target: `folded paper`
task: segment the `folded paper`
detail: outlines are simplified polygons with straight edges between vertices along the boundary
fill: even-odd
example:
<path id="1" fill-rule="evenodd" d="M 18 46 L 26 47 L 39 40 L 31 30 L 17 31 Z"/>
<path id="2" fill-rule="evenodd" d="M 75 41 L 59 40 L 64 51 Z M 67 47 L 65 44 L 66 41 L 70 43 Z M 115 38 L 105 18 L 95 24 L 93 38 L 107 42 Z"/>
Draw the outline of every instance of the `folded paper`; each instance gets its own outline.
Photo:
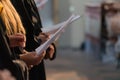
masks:
<path id="1" fill-rule="evenodd" d="M 76 15 L 78 16 L 73 15 L 69 17 L 69 19 L 63 22 L 58 24 L 55 26 L 52 27 L 54 28 L 50 27 L 52 28 L 47 31 L 46 29 L 46 32 L 54 32 L 52 33 L 51 34 L 51 35 L 49 39 L 37 48 L 35 50 L 38 56 L 39 55 L 43 52 L 43 51 L 47 49 L 51 43 L 53 43 L 57 38 L 58 40 L 58 38 L 61 34 L 63 31 L 67 26 L 68 25 L 79 18 L 81 16 Z M 44 30 L 43 32 L 45 32 Z"/>

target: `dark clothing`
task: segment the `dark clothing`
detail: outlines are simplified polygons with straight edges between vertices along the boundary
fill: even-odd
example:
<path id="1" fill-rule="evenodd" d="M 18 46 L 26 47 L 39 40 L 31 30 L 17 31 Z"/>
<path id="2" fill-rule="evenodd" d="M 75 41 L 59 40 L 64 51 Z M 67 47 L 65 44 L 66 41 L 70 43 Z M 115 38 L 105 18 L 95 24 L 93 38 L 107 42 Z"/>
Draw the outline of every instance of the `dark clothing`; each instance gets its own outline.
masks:
<path id="1" fill-rule="evenodd" d="M 24 48 L 28 51 L 34 51 L 34 49 L 38 47 L 40 44 L 35 38 L 35 36 L 38 36 L 41 31 L 42 24 L 41 23 L 40 17 L 35 3 L 34 0 L 11 0 L 13 4 L 20 16 L 22 20 L 23 25 L 26 31 L 26 40 L 27 38 L 26 42 L 27 40 L 26 44 L 26 48 Z M 44 62 L 42 61 L 39 65 L 35 66 L 31 69 L 29 75 L 30 73 L 30 80 L 46 80 L 45 70 L 44 66 Z M 54 57 L 51 59 L 54 59 L 55 58 L 55 54 Z M 33 19 L 34 17 L 34 21 Z"/>
<path id="2" fill-rule="evenodd" d="M 44 61 L 42 61 L 38 66 L 34 66 L 30 71 L 29 79 L 32 80 L 46 80 L 45 70 Z"/>
<path id="3" fill-rule="evenodd" d="M 9 67 L 9 65 L 13 64 L 12 62 L 11 55 L 12 57 L 12 53 L 11 53 L 7 43 L 6 37 L 5 37 L 3 29 L 1 24 L 1 20 L 0 23 L 0 53 L 1 51 L 0 56 L 0 69 L 2 69 L 8 67 Z"/>
<path id="4" fill-rule="evenodd" d="M 19 14 L 22 20 L 22 22 L 26 31 L 27 42 L 26 43 L 26 50 L 31 51 L 32 51 L 41 44 L 37 43 L 34 37 L 38 35 L 39 33 L 40 31 L 41 33 L 41 28 L 40 30 L 41 26 L 41 23 L 37 24 L 39 23 L 36 24 L 36 23 L 32 21 L 32 17 L 33 15 L 31 11 L 34 9 L 32 8 L 33 6 L 30 1 L 32 0 L 10 0 L 12 1 L 14 6 Z M 39 19 L 36 20 L 39 20 L 40 23 L 40 21 L 39 16 L 35 17 Z M 37 13 L 36 15 L 38 15 Z"/>
<path id="5" fill-rule="evenodd" d="M 14 60 L 11 58 L 15 57 L 12 55 L 14 55 L 11 51 L 9 47 L 8 42 L 9 41 L 7 37 L 6 38 L 5 34 L 4 30 L 6 30 L 2 28 L 5 28 L 1 19 L 0 20 L 0 53 L 1 51 L 0 56 L 0 69 L 8 69 L 16 79 L 17 80 L 28 80 L 23 77 L 24 73 L 23 75 L 23 71 L 20 66 L 20 65 L 12 61 Z"/>

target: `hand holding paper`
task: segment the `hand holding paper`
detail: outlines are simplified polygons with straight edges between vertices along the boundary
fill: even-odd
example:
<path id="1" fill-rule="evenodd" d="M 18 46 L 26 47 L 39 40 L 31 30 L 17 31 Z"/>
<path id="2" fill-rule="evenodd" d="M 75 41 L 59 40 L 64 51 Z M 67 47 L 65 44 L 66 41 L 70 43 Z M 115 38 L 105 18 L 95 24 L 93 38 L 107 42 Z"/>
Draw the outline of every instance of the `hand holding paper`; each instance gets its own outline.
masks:
<path id="1" fill-rule="evenodd" d="M 40 55 L 43 51 L 47 49 L 51 43 L 55 41 L 58 36 L 60 36 L 60 35 L 66 27 L 66 26 L 80 17 L 81 16 L 78 16 L 72 15 L 69 19 L 57 25 L 56 24 L 57 28 L 49 29 L 48 33 L 49 32 L 54 32 L 50 34 L 53 34 L 49 37 L 51 38 L 49 39 L 44 43 L 37 48 L 35 50 L 38 55 Z M 44 32 L 44 31 L 43 30 L 43 32 Z"/>

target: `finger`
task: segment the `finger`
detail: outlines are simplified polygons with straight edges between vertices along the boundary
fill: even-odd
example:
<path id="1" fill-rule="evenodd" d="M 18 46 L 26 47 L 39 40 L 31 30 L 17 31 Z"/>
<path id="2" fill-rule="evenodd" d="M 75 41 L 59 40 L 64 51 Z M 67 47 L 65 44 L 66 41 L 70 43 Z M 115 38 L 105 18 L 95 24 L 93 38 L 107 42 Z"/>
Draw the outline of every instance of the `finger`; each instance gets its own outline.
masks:
<path id="1" fill-rule="evenodd" d="M 51 36 L 47 35 L 49 34 L 41 33 L 41 37 L 43 34 L 44 37 L 49 38 Z"/>
<path id="2" fill-rule="evenodd" d="M 19 39 L 19 38 L 24 40 L 25 42 L 26 40 L 26 36 L 24 34 L 18 33 L 14 35 L 15 37 Z"/>
<path id="3" fill-rule="evenodd" d="M 17 41 L 24 42 L 25 41 L 24 36 L 14 36 L 14 39 Z"/>
<path id="4" fill-rule="evenodd" d="M 23 48 L 27 45 L 26 44 L 25 42 L 20 42 L 18 45 Z"/>
<path id="5" fill-rule="evenodd" d="M 14 35 L 19 36 L 23 36 L 25 35 L 21 33 L 17 33 Z"/>

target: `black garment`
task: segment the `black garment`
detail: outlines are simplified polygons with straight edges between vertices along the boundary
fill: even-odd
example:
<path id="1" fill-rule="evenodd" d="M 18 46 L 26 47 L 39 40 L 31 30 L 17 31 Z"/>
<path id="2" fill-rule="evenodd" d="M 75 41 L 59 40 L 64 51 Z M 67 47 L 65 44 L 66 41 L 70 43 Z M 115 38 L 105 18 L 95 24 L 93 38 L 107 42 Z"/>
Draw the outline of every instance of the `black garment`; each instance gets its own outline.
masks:
<path id="1" fill-rule="evenodd" d="M 8 68 L 9 66 L 9 65 L 13 64 L 12 59 L 11 60 L 12 53 L 11 53 L 7 43 L 6 37 L 5 37 L 3 29 L 1 23 L 1 19 L 0 21 L 0 69 Z"/>
<path id="2" fill-rule="evenodd" d="M 27 38 L 26 42 L 27 40 L 26 44 L 26 48 L 24 48 L 28 51 L 34 51 L 34 49 L 38 47 L 40 44 L 35 38 L 35 36 L 39 36 L 38 35 L 41 31 L 41 26 L 42 28 L 40 17 L 35 3 L 34 0 L 11 0 L 14 6 L 18 12 L 22 20 L 22 22 L 26 31 L 26 40 Z M 30 80 L 46 80 L 45 70 L 44 66 L 44 62 L 42 61 L 39 65 L 35 66 L 31 69 L 29 75 L 30 73 Z M 55 53 L 53 57 L 52 59 L 56 58 L 55 57 Z M 34 18 L 36 20 L 33 20 L 33 16 Z"/>
<path id="3" fill-rule="evenodd" d="M 8 69 L 11 73 L 16 79 L 17 80 L 27 80 L 29 79 L 25 79 L 23 75 L 24 75 L 23 72 L 23 71 L 18 63 L 14 62 L 13 61 L 12 57 L 13 59 L 13 52 L 12 54 L 7 41 L 9 41 L 7 37 L 5 35 L 4 29 L 2 28 L 5 28 L 1 19 L 0 20 L 0 69 Z"/>

